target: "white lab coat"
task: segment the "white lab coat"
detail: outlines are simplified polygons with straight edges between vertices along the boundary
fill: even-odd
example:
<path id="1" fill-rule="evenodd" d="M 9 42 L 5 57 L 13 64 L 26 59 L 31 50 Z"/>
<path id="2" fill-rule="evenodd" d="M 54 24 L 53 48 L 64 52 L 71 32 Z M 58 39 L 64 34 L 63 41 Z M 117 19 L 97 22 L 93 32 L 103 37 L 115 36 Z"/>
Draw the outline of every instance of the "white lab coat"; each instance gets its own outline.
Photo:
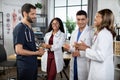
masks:
<path id="1" fill-rule="evenodd" d="M 89 59 L 85 57 L 85 51 L 80 51 L 80 55 L 81 56 L 77 57 L 77 62 L 78 76 L 78 80 L 87 80 L 88 76 L 89 68 Z M 92 37 L 93 39 L 92 32 L 93 31 L 89 26 L 88 28 L 87 24 L 80 36 L 78 40 L 79 43 L 81 40 L 85 42 L 87 45 L 91 46 L 92 42 Z M 77 39 L 78 29 L 74 31 L 71 35 L 70 43 L 71 47 L 69 51 L 72 52 L 76 51 L 75 50 L 73 46 L 74 42 L 76 42 Z M 74 68 L 73 70 L 74 62 L 74 57 L 72 57 L 70 63 L 70 80 L 73 80 L 74 74 Z"/>
<path id="2" fill-rule="evenodd" d="M 62 47 L 65 41 L 65 34 L 63 33 L 59 30 L 54 36 L 53 39 L 53 44 L 51 50 L 52 51 L 54 51 L 55 60 L 57 71 L 57 73 L 61 71 L 63 68 L 64 63 L 63 58 L 63 56 Z M 44 70 L 46 73 L 47 69 L 47 61 L 48 53 L 47 48 L 45 52 L 43 56 L 42 54 L 41 62 L 41 66 L 43 72 Z M 47 43 L 48 45 L 51 34 L 52 36 L 52 31 L 47 33 L 46 34 L 44 38 L 46 44 Z"/>
<path id="3" fill-rule="evenodd" d="M 90 70 L 88 80 L 114 80 L 114 71 L 113 56 L 113 38 L 111 32 L 110 32 L 105 28 L 99 32 L 97 36 L 95 36 L 93 40 L 93 44 L 91 48 L 92 49 L 88 48 L 86 50 L 86 57 L 90 59 L 91 59 Z"/>

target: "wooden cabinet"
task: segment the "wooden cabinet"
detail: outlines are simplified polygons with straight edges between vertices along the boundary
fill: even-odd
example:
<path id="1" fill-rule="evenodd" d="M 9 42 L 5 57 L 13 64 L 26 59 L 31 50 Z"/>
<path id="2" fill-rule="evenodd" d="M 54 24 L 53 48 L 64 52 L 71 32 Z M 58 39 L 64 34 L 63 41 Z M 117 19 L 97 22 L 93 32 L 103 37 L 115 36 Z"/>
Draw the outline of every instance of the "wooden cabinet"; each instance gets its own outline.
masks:
<path id="1" fill-rule="evenodd" d="M 3 12 L 0 12 L 0 44 L 3 44 L 4 46 L 4 35 L 3 22 Z"/>

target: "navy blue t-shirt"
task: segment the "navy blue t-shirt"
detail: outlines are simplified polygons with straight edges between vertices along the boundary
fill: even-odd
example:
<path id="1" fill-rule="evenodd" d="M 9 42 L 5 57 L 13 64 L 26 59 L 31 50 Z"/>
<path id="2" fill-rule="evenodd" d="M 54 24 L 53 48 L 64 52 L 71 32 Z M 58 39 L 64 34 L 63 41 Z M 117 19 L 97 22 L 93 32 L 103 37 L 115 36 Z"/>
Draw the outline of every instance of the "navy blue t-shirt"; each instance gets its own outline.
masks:
<path id="1" fill-rule="evenodd" d="M 36 47 L 35 43 L 34 34 L 32 30 L 33 29 L 31 29 L 26 25 L 22 23 L 19 23 L 15 28 L 13 32 L 13 36 L 14 48 L 16 44 L 22 44 L 23 45 L 23 49 L 25 49 L 31 51 L 36 51 L 37 50 Z M 21 67 L 25 66 L 23 67 L 27 67 L 31 68 L 29 67 L 33 68 L 33 66 L 37 65 L 37 56 L 31 55 L 33 56 L 29 56 L 19 55 L 17 53 L 17 59 L 16 57 L 17 61 L 18 65 L 17 63 L 18 67 L 22 66 Z"/>

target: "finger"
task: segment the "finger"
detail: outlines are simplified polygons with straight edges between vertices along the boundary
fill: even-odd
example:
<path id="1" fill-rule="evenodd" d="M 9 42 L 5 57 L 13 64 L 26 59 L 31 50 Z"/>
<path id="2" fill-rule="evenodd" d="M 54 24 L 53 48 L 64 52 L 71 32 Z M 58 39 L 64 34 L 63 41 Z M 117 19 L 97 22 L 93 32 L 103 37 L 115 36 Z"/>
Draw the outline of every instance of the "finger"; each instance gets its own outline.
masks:
<path id="1" fill-rule="evenodd" d="M 74 42 L 74 44 L 78 44 L 78 42 Z"/>
<path id="2" fill-rule="evenodd" d="M 64 49 L 65 45 L 64 43 L 62 47 L 63 47 Z"/>
<path id="3" fill-rule="evenodd" d="M 83 45 L 87 45 L 86 44 L 85 42 L 81 40 L 81 44 Z"/>

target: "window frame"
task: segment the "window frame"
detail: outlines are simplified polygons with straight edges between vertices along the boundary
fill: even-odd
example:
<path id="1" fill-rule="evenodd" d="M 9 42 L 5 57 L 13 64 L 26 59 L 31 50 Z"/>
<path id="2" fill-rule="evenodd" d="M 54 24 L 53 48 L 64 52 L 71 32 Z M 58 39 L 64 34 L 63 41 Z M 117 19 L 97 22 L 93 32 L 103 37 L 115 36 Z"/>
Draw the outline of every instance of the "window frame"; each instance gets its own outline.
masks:
<path id="1" fill-rule="evenodd" d="M 55 6 L 55 0 L 54 1 L 54 18 L 55 16 L 55 9 L 58 8 L 66 8 L 66 15 L 65 17 L 66 21 L 68 16 L 69 18 L 68 13 L 68 8 L 71 7 L 80 7 L 80 10 L 84 9 L 83 8 L 83 6 L 87 6 L 87 10 L 85 11 L 88 11 L 88 2 L 87 0 L 87 4 L 83 4 L 83 0 L 80 0 L 81 4 L 80 2 L 80 5 L 70 5 L 68 4 L 68 0 L 66 0 L 66 6 Z"/>

